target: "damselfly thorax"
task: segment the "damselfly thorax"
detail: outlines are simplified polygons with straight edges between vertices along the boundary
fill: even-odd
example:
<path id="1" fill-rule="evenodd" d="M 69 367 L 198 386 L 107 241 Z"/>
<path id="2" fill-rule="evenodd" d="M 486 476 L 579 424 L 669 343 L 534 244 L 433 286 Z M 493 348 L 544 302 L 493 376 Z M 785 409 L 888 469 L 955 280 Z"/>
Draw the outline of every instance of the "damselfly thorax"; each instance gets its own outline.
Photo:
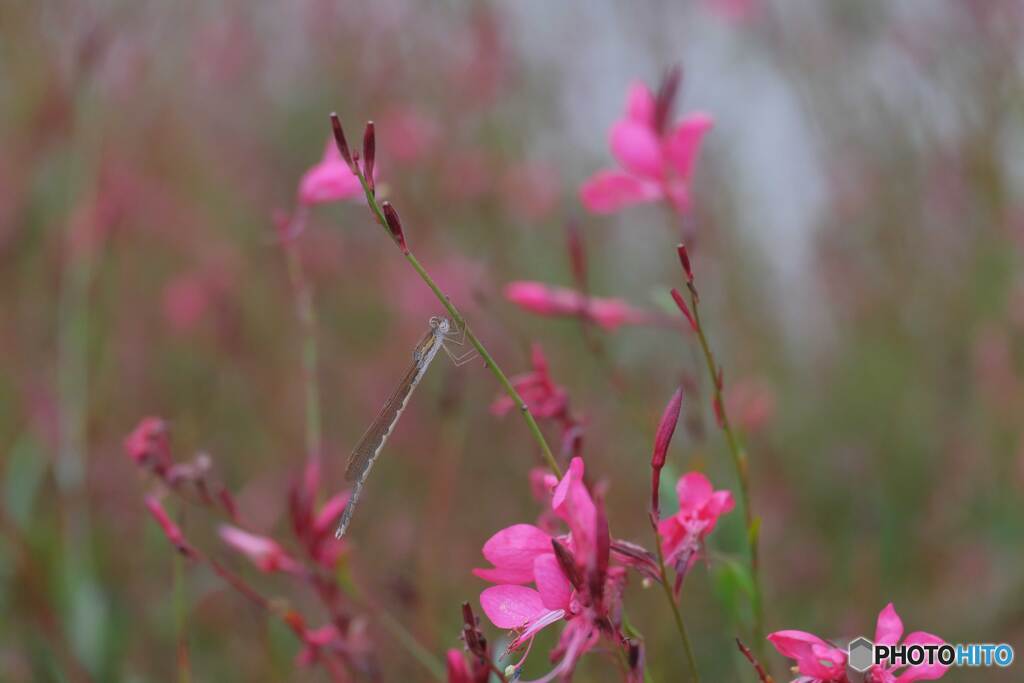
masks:
<path id="1" fill-rule="evenodd" d="M 351 453 L 346 469 L 346 480 L 353 482 L 351 497 L 341 517 L 335 536 L 340 539 L 344 534 L 350 522 L 364 485 L 375 461 L 402 414 L 414 390 L 439 352 L 443 349 L 457 366 L 466 363 L 477 355 L 473 348 L 460 355 L 452 353 L 446 344 L 450 342 L 461 346 L 464 342 L 465 331 L 455 332 L 451 323 L 447 318 L 435 316 L 429 320 L 429 329 L 413 350 L 411 365 L 398 385 Z"/>

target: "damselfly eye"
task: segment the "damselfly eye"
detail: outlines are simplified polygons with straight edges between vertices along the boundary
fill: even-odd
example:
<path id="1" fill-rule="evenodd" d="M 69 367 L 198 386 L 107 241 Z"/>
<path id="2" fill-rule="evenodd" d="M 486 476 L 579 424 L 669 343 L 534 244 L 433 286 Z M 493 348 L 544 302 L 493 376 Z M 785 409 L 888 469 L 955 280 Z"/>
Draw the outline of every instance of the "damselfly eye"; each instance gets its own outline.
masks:
<path id="1" fill-rule="evenodd" d="M 442 322 L 444 322 L 444 319 L 438 316 L 432 316 L 429 321 L 429 324 L 432 329 L 436 329 L 440 327 Z"/>

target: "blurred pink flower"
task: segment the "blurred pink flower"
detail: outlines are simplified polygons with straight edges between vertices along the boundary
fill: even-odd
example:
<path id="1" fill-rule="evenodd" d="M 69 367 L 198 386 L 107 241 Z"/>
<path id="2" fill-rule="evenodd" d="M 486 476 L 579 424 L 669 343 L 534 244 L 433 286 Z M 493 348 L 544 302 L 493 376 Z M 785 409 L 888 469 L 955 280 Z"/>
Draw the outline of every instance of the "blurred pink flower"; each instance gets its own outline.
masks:
<path id="1" fill-rule="evenodd" d="M 347 490 L 339 492 L 326 501 L 317 512 L 315 505 L 320 483 L 320 463 L 318 458 L 312 458 L 308 462 L 300 480 L 292 484 L 289 491 L 289 514 L 295 535 L 302 543 L 310 558 L 327 569 L 333 569 L 345 551 L 347 545 L 334 537 L 335 525 L 349 501 L 351 491 Z"/>
<path id="2" fill-rule="evenodd" d="M 601 170 L 584 183 L 580 190 L 580 198 L 585 208 L 593 213 L 603 214 L 612 213 L 630 204 L 667 199 L 677 211 L 684 212 L 689 206 L 689 182 L 702 137 L 713 125 L 712 116 L 702 113 L 692 113 L 667 132 L 659 130 L 656 124 L 656 98 L 644 83 L 635 82 L 630 86 L 625 116 L 614 124 L 610 132 L 610 148 L 621 168 Z"/>
<path id="3" fill-rule="evenodd" d="M 390 158 L 402 163 L 414 163 L 431 153 L 439 141 L 440 131 L 437 122 L 411 107 L 397 107 L 389 110 L 380 118 L 377 124 L 381 132 L 380 140 Z"/>
<path id="4" fill-rule="evenodd" d="M 501 190 L 506 204 L 511 211 L 530 221 L 536 221 L 547 217 L 557 205 L 560 192 L 558 175 L 552 167 L 536 162 L 524 162 L 513 166 L 507 170 L 502 181 Z"/>
<path id="5" fill-rule="evenodd" d="M 536 418 L 561 420 L 568 416 L 568 393 L 565 388 L 555 383 L 550 374 L 548 363 L 539 344 L 534 343 L 531 348 L 532 371 L 511 377 L 511 382 Z M 501 393 L 491 405 L 491 413 L 502 417 L 516 406 L 507 394 Z"/>
<path id="6" fill-rule="evenodd" d="M 247 556 L 261 571 L 268 572 L 282 571 L 292 573 L 299 573 L 302 567 L 275 541 L 267 537 L 255 535 L 229 525 L 221 525 L 219 532 L 222 540 L 237 551 Z"/>
<path id="7" fill-rule="evenodd" d="M 123 445 L 124 451 L 135 464 L 142 466 L 150 467 L 159 472 L 165 472 L 173 463 L 167 426 L 164 420 L 157 417 L 145 417 L 124 440 Z"/>
<path id="8" fill-rule="evenodd" d="M 656 318 L 649 313 L 631 306 L 621 299 L 588 297 L 574 290 L 552 286 L 533 281 L 514 281 L 506 286 L 504 292 L 508 300 L 526 310 L 543 316 L 567 316 L 580 317 L 595 323 L 606 330 L 612 331 L 623 325 L 636 325 L 649 324 Z"/>
<path id="9" fill-rule="evenodd" d="M 534 636 L 546 627 L 564 620 L 568 623 L 551 658 L 562 660 L 543 680 L 570 674 L 580 656 L 598 643 L 602 629 L 620 606 L 625 574 L 622 567 L 609 567 L 610 547 L 603 511 L 596 506 L 583 481 L 584 466 L 582 458 L 574 458 L 563 479 L 545 478 L 554 487 L 550 508 L 569 526 L 569 535 L 554 537 L 534 525 L 520 524 L 501 529 L 484 544 L 483 555 L 494 567 L 473 570 L 478 577 L 499 584 L 483 590 L 480 603 L 486 615 L 498 627 L 517 631 L 508 650 L 531 644 Z"/>
<path id="10" fill-rule="evenodd" d="M 308 667 L 320 661 L 320 652 L 323 648 L 333 646 L 343 650 L 346 645 L 337 626 L 333 624 L 328 624 L 316 629 L 302 629 L 301 636 L 304 645 L 296 657 L 296 664 L 301 667 Z"/>
<path id="11" fill-rule="evenodd" d="M 798 673 L 803 674 L 792 683 L 824 683 L 829 682 L 844 683 L 848 680 L 846 672 L 847 653 L 816 636 L 806 632 L 795 630 L 785 630 L 769 634 L 767 638 L 781 655 L 796 661 Z"/>
<path id="12" fill-rule="evenodd" d="M 763 378 L 751 377 L 732 382 L 725 391 L 725 403 L 731 420 L 747 432 L 756 432 L 764 428 L 773 418 L 775 414 L 776 402 L 775 392 L 771 384 Z"/>
<path id="13" fill-rule="evenodd" d="M 901 674 L 896 675 L 895 671 L 904 665 L 891 666 L 879 665 L 872 667 L 866 680 L 872 683 L 912 683 L 916 681 L 937 680 L 945 674 L 949 667 L 936 663 L 907 667 Z M 879 645 L 895 645 L 899 643 L 904 631 L 903 624 L 892 603 L 889 603 L 880 613 L 877 620 L 874 644 Z M 914 632 L 907 635 L 902 641 L 904 645 L 941 645 L 946 642 L 938 636 L 925 632 Z"/>
<path id="14" fill-rule="evenodd" d="M 682 476 L 678 481 L 676 487 L 679 503 L 679 511 L 674 515 L 658 522 L 658 532 L 662 540 L 667 563 L 675 567 L 677 574 L 684 575 L 695 561 L 702 542 L 713 531 L 720 516 L 729 512 L 734 508 L 733 495 L 727 490 L 714 490 L 708 478 L 702 473 L 692 472 Z M 681 579 L 677 579 L 678 586 Z"/>
<path id="15" fill-rule="evenodd" d="M 181 333 L 193 330 L 210 309 L 210 296 L 206 280 L 202 275 L 193 273 L 180 276 L 171 281 L 163 290 L 162 305 L 164 317 L 175 332 Z"/>
<path id="16" fill-rule="evenodd" d="M 300 203 L 307 205 L 345 200 L 361 196 L 363 192 L 359 180 L 342 158 L 333 137 L 327 142 L 322 160 L 306 172 L 300 180 L 298 194 Z"/>
<path id="17" fill-rule="evenodd" d="M 705 5 L 714 13 L 725 20 L 736 23 L 741 23 L 753 17 L 759 8 L 759 0 L 705 0 Z"/>

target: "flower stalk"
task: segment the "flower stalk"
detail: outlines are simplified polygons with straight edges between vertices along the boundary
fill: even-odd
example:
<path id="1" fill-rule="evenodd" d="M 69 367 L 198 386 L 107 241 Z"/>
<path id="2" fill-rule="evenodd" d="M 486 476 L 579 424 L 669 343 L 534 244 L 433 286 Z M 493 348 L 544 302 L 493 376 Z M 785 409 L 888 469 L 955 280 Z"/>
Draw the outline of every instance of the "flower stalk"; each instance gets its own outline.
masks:
<path id="1" fill-rule="evenodd" d="M 687 279 L 687 288 L 689 303 L 687 308 L 681 294 L 673 288 L 672 295 L 683 313 L 690 321 L 698 340 L 713 387 L 713 403 L 717 422 L 725 437 L 732 462 L 738 479 L 746 529 L 746 534 L 750 557 L 751 578 L 753 586 L 752 605 L 755 648 L 760 655 L 763 651 L 760 645 L 764 631 L 763 602 L 759 566 L 759 519 L 754 516 L 751 504 L 749 474 L 747 455 L 731 423 L 725 403 L 723 373 L 715 358 L 700 317 L 700 300 L 686 247 L 680 243 L 678 250 L 680 261 Z"/>

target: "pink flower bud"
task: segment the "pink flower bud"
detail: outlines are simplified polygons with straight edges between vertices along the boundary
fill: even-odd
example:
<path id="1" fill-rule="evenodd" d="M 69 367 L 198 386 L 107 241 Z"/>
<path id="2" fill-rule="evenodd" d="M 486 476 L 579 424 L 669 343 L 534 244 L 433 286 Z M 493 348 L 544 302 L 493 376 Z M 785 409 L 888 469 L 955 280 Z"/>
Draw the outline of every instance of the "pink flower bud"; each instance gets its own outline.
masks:
<path id="1" fill-rule="evenodd" d="M 659 514 L 659 506 L 660 474 L 666 460 L 667 452 L 676 428 L 681 411 L 683 392 L 682 386 L 675 391 L 664 411 L 656 432 L 651 464 L 652 470 L 651 501 L 651 510 L 655 520 Z"/>
<path id="2" fill-rule="evenodd" d="M 299 571 L 299 566 L 275 540 L 266 537 L 255 535 L 229 525 L 223 525 L 220 529 L 220 535 L 223 541 L 239 552 L 247 556 L 261 571 L 268 572 L 282 571 L 293 573 Z"/>
<path id="3" fill-rule="evenodd" d="M 197 551 L 188 543 L 179 527 L 173 522 L 159 501 L 155 496 L 146 496 L 144 503 L 151 514 L 160 526 L 165 535 L 180 553 L 192 559 L 196 558 L 198 555 Z"/>

